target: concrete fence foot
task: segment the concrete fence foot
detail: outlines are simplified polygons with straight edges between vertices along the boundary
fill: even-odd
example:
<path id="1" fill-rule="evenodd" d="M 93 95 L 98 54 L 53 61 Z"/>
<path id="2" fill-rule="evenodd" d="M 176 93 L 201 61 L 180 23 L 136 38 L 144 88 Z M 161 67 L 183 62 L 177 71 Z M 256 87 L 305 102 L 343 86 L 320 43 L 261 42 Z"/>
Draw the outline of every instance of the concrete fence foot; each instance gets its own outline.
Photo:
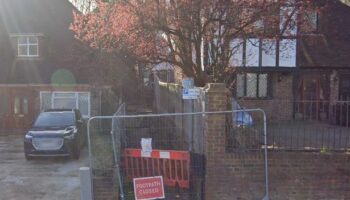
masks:
<path id="1" fill-rule="evenodd" d="M 82 167 L 79 169 L 80 175 L 80 199 L 83 200 L 92 200 L 92 182 L 90 168 L 88 167 Z"/>

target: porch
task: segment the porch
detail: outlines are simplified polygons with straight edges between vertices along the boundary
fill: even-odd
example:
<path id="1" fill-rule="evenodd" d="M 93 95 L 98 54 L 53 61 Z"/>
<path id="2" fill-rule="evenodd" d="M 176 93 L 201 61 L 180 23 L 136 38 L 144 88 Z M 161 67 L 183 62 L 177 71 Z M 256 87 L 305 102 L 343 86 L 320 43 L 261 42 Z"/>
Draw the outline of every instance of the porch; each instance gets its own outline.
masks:
<path id="1" fill-rule="evenodd" d="M 102 86 L 78 85 L 61 85 L 39 84 L 0 84 L 0 135 L 10 135 L 23 134 L 30 128 L 38 113 L 46 109 L 56 108 L 79 109 L 85 119 L 86 118 L 103 113 L 107 113 L 114 109 L 115 105 L 119 98 L 112 91 L 110 86 Z"/>

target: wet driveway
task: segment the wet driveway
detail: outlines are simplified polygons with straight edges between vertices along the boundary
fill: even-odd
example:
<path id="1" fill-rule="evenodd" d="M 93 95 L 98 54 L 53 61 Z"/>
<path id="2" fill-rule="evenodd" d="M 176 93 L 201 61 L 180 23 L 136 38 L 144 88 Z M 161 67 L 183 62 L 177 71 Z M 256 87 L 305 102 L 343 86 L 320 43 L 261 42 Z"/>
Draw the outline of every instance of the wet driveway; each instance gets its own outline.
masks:
<path id="1" fill-rule="evenodd" d="M 81 156 L 79 160 L 74 160 L 70 158 L 38 158 L 28 161 L 25 160 L 23 152 L 23 139 L 19 136 L 0 136 L 0 200 L 76 200 L 80 199 L 79 176 L 79 167 L 88 165 L 88 159 L 86 147 L 81 153 Z"/>

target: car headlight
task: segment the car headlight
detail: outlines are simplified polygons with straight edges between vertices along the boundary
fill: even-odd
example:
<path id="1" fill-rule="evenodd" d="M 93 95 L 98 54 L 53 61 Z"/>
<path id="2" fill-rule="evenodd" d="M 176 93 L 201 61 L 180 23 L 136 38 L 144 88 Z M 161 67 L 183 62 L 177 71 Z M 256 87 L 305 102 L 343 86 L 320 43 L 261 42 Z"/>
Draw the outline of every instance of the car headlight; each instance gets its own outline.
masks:
<path id="1" fill-rule="evenodd" d="M 77 128 L 75 127 L 69 127 L 65 129 L 64 134 L 64 138 L 67 139 L 74 139 L 75 135 L 77 132 Z"/>

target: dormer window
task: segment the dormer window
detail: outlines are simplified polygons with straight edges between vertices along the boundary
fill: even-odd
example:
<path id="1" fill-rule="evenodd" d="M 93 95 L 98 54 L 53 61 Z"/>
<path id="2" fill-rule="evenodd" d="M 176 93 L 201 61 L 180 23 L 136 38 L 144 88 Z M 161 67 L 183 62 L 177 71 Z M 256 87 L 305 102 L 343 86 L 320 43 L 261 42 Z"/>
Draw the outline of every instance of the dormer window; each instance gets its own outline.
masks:
<path id="1" fill-rule="evenodd" d="M 302 18 L 302 23 L 300 32 L 303 34 L 308 34 L 317 33 L 321 30 L 319 30 L 320 26 L 320 15 L 317 11 L 313 10 L 307 10 L 303 13 Z"/>
<path id="2" fill-rule="evenodd" d="M 18 57 L 39 57 L 39 41 L 38 36 L 18 36 L 17 39 L 17 43 Z"/>

